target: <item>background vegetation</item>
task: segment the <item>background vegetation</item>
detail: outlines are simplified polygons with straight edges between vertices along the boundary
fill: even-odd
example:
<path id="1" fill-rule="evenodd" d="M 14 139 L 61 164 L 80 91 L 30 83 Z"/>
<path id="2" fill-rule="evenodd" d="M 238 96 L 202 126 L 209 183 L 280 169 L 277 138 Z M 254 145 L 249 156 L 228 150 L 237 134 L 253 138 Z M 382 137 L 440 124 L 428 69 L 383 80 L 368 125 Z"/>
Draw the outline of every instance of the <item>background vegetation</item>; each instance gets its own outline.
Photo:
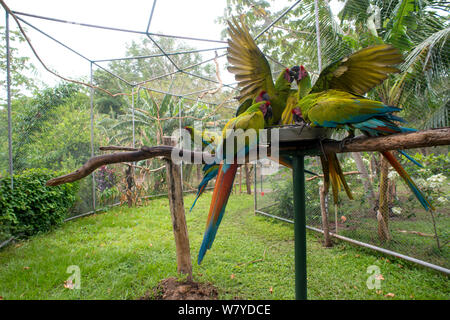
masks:
<path id="1" fill-rule="evenodd" d="M 399 115 L 408 120 L 408 126 L 419 129 L 449 126 L 449 3 L 442 0 L 371 0 L 319 1 L 318 16 L 320 39 L 317 38 L 314 0 L 304 0 L 258 39 L 258 44 L 267 56 L 275 75 L 282 68 L 302 64 L 316 77 L 327 64 L 361 48 L 380 43 L 391 43 L 403 53 L 405 61 L 400 67 L 401 73 L 393 75 L 379 87 L 369 92 L 369 97 L 402 107 Z M 43 187 L 43 181 L 62 172 L 73 171 L 91 157 L 91 122 L 90 93 L 87 88 L 69 83 L 48 87 L 33 76 L 35 68 L 17 48 L 24 38 L 14 31 L 11 36 L 13 151 L 13 161 L 17 190 L 8 190 L 8 146 L 7 113 L 4 94 L 0 98 L 0 241 L 16 233 L 32 234 L 50 229 L 67 217 L 92 210 L 92 179 L 87 178 L 72 186 L 66 185 L 57 190 Z M 163 56 L 148 59 L 111 61 L 106 68 L 127 81 L 137 82 L 152 79 L 151 84 L 143 83 L 132 98 L 132 89 L 103 69 L 95 69 L 93 83 L 113 93 L 125 93 L 114 97 L 97 90 L 93 97 L 94 154 L 98 154 L 98 147 L 104 145 L 136 146 L 161 144 L 164 136 L 169 136 L 180 127 L 194 124 L 195 119 L 203 119 L 204 129 L 219 130 L 234 113 L 232 97 L 236 94 L 225 86 L 213 94 L 203 94 L 217 85 L 215 63 L 197 64 L 203 59 L 199 53 L 171 56 L 179 68 L 196 65 L 187 72 L 177 73 L 174 65 Z M 358 229 L 365 242 L 373 239 L 379 186 L 389 184 L 391 228 L 413 230 L 422 228 L 424 233 L 437 235 L 441 242 L 438 246 L 435 240 L 422 251 L 422 246 L 406 234 L 394 235 L 425 257 L 432 250 L 433 262 L 448 266 L 449 256 L 449 190 L 448 179 L 450 174 L 448 148 L 414 150 L 415 157 L 426 166 L 422 169 L 405 162 L 407 169 L 437 205 L 436 229 L 423 211 L 414 206 L 414 202 L 395 174 L 380 182 L 381 160 L 376 154 L 340 155 L 345 172 L 366 168 L 367 174 L 348 178 L 360 200 L 341 204 L 345 221 L 340 224 L 341 229 L 355 220 L 356 212 L 364 216 L 364 223 L 349 227 L 345 234 L 353 236 Z M 164 164 L 159 158 L 132 164 L 111 165 L 101 168 L 95 175 L 97 208 L 119 202 L 140 205 L 146 196 L 166 193 Z M 148 243 L 138 242 L 129 247 L 129 234 L 127 240 L 117 244 L 120 250 L 112 251 L 101 258 L 128 281 L 105 281 L 105 286 L 84 291 L 82 297 L 101 297 L 108 286 L 112 297 L 137 297 L 143 288 L 127 290 L 133 276 L 147 286 L 172 272 L 171 239 L 157 256 L 139 256 L 135 251 Z M 68 263 L 67 248 L 50 249 L 52 241 L 62 247 L 69 241 L 62 232 L 70 231 L 74 241 L 89 242 L 77 252 L 79 258 L 93 255 L 106 238 L 124 230 L 115 228 L 113 219 L 103 225 L 99 216 L 67 225 L 47 238 L 39 236 L 29 244 L 32 249 L 10 248 L 3 255 L 6 271 L 1 275 L 11 278 L 11 272 L 25 257 L 45 248 L 49 267 L 55 264 L 54 250 L 63 250 Z M 233 280 L 218 272 L 228 267 L 218 262 L 239 259 L 226 252 L 217 256 L 217 269 L 208 274 L 205 266 L 199 269 L 206 279 L 218 279 L 224 296 L 263 297 L 287 298 L 293 295 L 280 288 L 291 288 L 282 276 L 293 273 L 283 262 L 289 254 L 281 250 L 282 244 L 289 243 L 289 237 L 273 235 L 273 241 L 280 241 L 280 256 L 270 262 L 285 271 L 281 273 L 273 297 L 266 292 L 268 283 L 258 290 L 248 284 L 254 280 L 242 280 L 229 292 L 225 289 Z M 223 36 L 226 40 L 226 21 L 233 16 L 244 15 L 253 35 L 258 34 L 295 1 L 287 1 L 286 7 L 276 11 L 272 9 L 273 0 L 228 0 L 223 16 L 216 18 L 224 27 Z M 340 269 L 343 276 L 358 259 L 345 260 L 344 246 L 336 246 L 331 253 L 323 252 L 327 259 L 314 262 L 332 265 L 329 271 L 318 270 L 312 276 L 312 297 L 346 298 L 383 297 L 372 293 L 353 292 L 349 284 L 336 287 L 341 296 L 320 294 L 325 286 L 320 273 L 324 272 L 328 281 L 339 278 L 333 271 L 342 256 L 348 269 Z M 273 206 L 270 196 L 264 197 L 274 213 L 287 217 L 292 213 L 292 196 L 289 172 L 282 172 L 263 183 L 263 187 L 278 194 L 279 206 Z M 447 294 L 435 277 L 422 270 L 404 274 L 404 269 L 393 278 L 420 282 L 424 289 L 411 294 L 418 298 L 441 297 Z M 135 218 L 146 210 L 158 218 L 164 200 L 136 210 L 115 209 L 107 217 L 125 217 L 121 223 L 128 232 Z M 144 38 L 129 43 L 126 55 L 130 57 L 161 53 L 149 39 Z M 260 257 L 263 246 L 260 229 L 289 231 L 291 226 L 283 226 L 257 218 L 253 241 Z M 318 185 L 316 180 L 308 185 L 308 204 L 312 219 L 320 222 Z M 194 189 L 201 176 L 200 168 L 189 164 L 183 164 L 183 185 L 185 190 Z M 158 45 L 168 52 L 187 51 L 194 48 L 179 40 L 162 37 Z M 20 294 L 12 289 L 13 281 L 1 294 L 8 297 L 39 297 L 28 284 Z M 0 29 L 0 85 L 4 86 L 5 54 L 4 30 Z M 135 265 L 150 259 L 167 262 L 167 269 L 159 269 L 150 263 L 141 269 Z M 99 240 L 89 243 L 92 233 L 90 224 L 112 233 L 99 235 Z M 391 283 L 402 290 L 396 297 L 408 298 L 410 289 L 399 280 Z M 200 231 L 193 225 L 196 218 L 192 218 L 193 243 L 199 243 Z M 65 289 L 57 287 L 49 296 L 68 297 Z M 98 279 L 100 275 L 109 273 L 95 265 L 91 276 Z M 55 280 L 44 280 L 43 273 L 32 280 L 47 283 L 49 289 Z M 314 171 L 321 171 L 312 157 L 307 164 Z M 143 277 L 156 270 L 161 270 L 148 282 Z M 71 232 L 79 227 L 87 229 L 85 235 Z M 343 7 L 337 15 L 331 8 L 337 3 Z M 395 242 L 379 244 L 398 250 Z M 32 219 L 31 212 L 42 217 L 39 221 Z M 235 201 L 251 202 L 249 198 L 239 198 Z M 258 270 L 256 264 L 250 264 L 246 268 Z M 366 254 L 364 265 L 373 258 Z M 425 290 L 437 290 L 435 296 Z M 263 272 L 276 274 L 271 268 Z M 171 232 L 169 226 L 160 232 Z M 417 279 L 426 274 L 429 279 Z M 321 55 L 316 50 L 319 42 Z M 247 171 L 246 178 L 254 175 Z M 14 229 L 20 221 L 21 228 Z"/>

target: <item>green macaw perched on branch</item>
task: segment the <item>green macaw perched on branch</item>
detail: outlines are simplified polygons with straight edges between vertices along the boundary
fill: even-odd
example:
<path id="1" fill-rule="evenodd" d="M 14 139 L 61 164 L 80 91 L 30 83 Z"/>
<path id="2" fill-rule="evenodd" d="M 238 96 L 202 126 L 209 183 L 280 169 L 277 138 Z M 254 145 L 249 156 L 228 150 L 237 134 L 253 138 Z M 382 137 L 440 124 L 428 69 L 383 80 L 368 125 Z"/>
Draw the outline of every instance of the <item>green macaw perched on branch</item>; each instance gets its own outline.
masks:
<path id="1" fill-rule="evenodd" d="M 296 122 L 295 120 L 302 121 L 302 112 L 297 108 L 299 101 L 312 94 L 323 92 L 329 89 L 334 89 L 355 94 L 362 95 L 366 93 L 371 89 L 382 82 L 387 78 L 389 73 L 395 73 L 400 71 L 395 66 L 403 61 L 403 57 L 393 46 L 384 44 L 365 48 L 332 63 L 323 69 L 313 87 L 310 76 L 303 66 L 291 68 L 291 72 L 295 74 L 295 79 L 298 86 L 298 90 L 295 98 L 293 93 L 288 99 L 288 103 L 283 113 L 281 121 L 282 124 L 292 124 Z M 321 155 L 321 160 L 322 164 L 328 163 L 327 170 L 333 191 L 333 198 L 335 205 L 338 201 L 338 193 L 341 188 L 345 190 L 349 198 L 353 199 L 351 192 L 347 184 L 336 154 Z M 353 136 L 353 131 L 350 129 L 350 136 Z"/>
<path id="2" fill-rule="evenodd" d="M 330 89 L 334 89 L 359 95 L 363 95 L 386 79 L 390 73 L 396 73 L 400 70 L 394 66 L 404 61 L 403 57 L 393 46 L 385 44 L 367 47 L 351 54 L 332 63 L 323 69 L 313 87 L 310 76 L 303 66 L 295 66 L 290 69 L 298 85 L 297 100 L 298 101 L 308 94 L 321 92 Z M 292 110 L 297 105 L 291 102 L 284 110 L 281 124 L 294 124 Z"/>
<path id="3" fill-rule="evenodd" d="M 204 150 L 211 145 L 212 149 L 212 153 L 214 153 L 217 146 L 221 141 L 221 137 L 213 133 L 204 130 L 201 134 L 191 126 L 186 126 L 185 129 L 190 133 L 191 141 L 195 143 L 201 140 L 202 146 L 202 150 Z M 219 166 L 220 165 L 216 164 L 211 166 L 204 166 L 203 171 L 203 178 L 198 187 L 196 197 L 190 209 L 192 211 L 198 199 L 206 189 L 207 186 L 210 180 L 214 178 L 218 172 Z"/>
<path id="4" fill-rule="evenodd" d="M 213 193 L 206 225 L 206 229 L 199 253 L 198 258 L 198 264 L 200 264 L 207 250 L 211 248 L 213 242 L 219 226 L 224 215 L 226 206 L 233 184 L 236 172 L 239 165 L 237 160 L 244 157 L 253 149 L 257 147 L 259 139 L 259 130 L 264 129 L 265 120 L 271 116 L 271 109 L 267 94 L 263 91 L 257 97 L 254 104 L 238 116 L 229 120 L 223 129 L 222 140 L 217 148 L 215 160 L 212 164 L 204 167 L 219 165 L 219 168 Z M 228 150 L 227 139 L 234 139 L 233 150 Z M 245 139 L 249 130 L 255 130 L 255 134 L 254 138 Z M 241 145 L 237 144 L 240 141 L 244 143 Z M 242 135 L 243 139 L 239 139 L 239 135 Z M 233 158 L 229 159 L 230 155 Z"/>
<path id="5" fill-rule="evenodd" d="M 217 145 L 216 139 L 219 135 L 205 130 L 204 131 L 200 133 L 191 126 L 185 126 L 184 129 L 185 129 L 190 133 L 191 141 L 194 143 L 201 141 L 202 146 L 202 150 L 203 150 L 210 145 Z"/>
<path id="6" fill-rule="evenodd" d="M 287 68 L 281 71 L 274 84 L 270 67 L 267 60 L 250 35 L 249 32 L 241 16 L 241 24 L 234 18 L 232 23 L 228 22 L 228 31 L 230 38 L 228 41 L 228 53 L 227 57 L 228 61 L 231 65 L 227 70 L 234 74 L 240 88 L 240 94 L 237 98 L 240 104 L 236 114 L 238 116 L 251 106 L 255 97 L 262 91 L 266 92 L 270 98 L 273 116 L 267 119 L 265 125 L 266 127 L 278 123 L 285 107 L 287 98 L 291 89 L 291 84 L 294 80 L 293 73 Z"/>
<path id="7" fill-rule="evenodd" d="M 232 23 L 228 22 L 229 27 L 228 32 L 231 38 L 228 41 L 228 60 L 232 66 L 228 67 L 228 71 L 235 74 L 235 78 L 241 88 L 240 94 L 237 98 L 240 104 L 235 116 L 240 116 L 250 106 L 254 103 L 255 95 L 263 91 L 267 93 L 270 98 L 272 113 L 272 117 L 266 118 L 265 127 L 267 127 L 278 124 L 288 99 L 295 98 L 294 105 L 298 102 L 297 94 L 292 95 L 297 91 L 290 88 L 293 81 L 298 74 L 287 68 L 282 71 L 273 84 L 272 73 L 268 62 L 264 55 L 257 46 L 250 34 L 241 17 L 241 26 L 235 18 Z M 270 157 L 268 158 L 292 169 L 292 164 L 288 157 L 281 157 L 277 159 Z M 317 174 L 307 170 L 305 172 L 313 175 Z M 291 69 L 300 69 L 297 65 Z"/>
<path id="8" fill-rule="evenodd" d="M 386 105 L 381 102 L 368 99 L 360 95 L 354 94 L 340 90 L 332 89 L 311 93 L 303 97 L 292 111 L 294 113 L 312 127 L 343 128 L 351 133 L 358 129 L 368 136 L 380 136 L 398 133 L 416 131 L 413 129 L 397 126 L 394 121 L 405 122 L 402 118 L 393 115 L 392 113 L 400 111 L 400 108 Z M 403 179 L 426 210 L 434 210 L 433 207 L 401 165 L 389 151 L 383 151 L 382 154 Z M 343 177 L 337 172 L 330 172 L 330 180 L 332 181 L 333 193 L 336 201 L 339 187 L 339 181 L 344 182 Z M 344 183 L 347 194 L 349 191 L 348 186 Z"/>

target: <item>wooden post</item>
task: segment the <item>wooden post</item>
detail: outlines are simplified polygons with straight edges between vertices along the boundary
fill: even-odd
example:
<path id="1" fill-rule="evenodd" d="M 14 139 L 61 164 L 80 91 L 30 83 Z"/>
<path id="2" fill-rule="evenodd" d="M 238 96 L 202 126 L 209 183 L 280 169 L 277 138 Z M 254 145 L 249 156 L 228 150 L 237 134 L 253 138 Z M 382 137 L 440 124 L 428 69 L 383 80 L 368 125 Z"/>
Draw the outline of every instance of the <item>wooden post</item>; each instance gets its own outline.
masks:
<path id="1" fill-rule="evenodd" d="M 133 174 L 134 169 L 131 164 L 128 166 L 127 166 L 125 171 L 126 175 L 126 187 L 127 185 L 126 193 L 127 203 L 130 208 L 133 206 L 133 202 L 132 189 L 134 183 L 134 179 Z"/>
<path id="2" fill-rule="evenodd" d="M 247 194 L 251 195 L 252 194 L 251 187 L 251 183 L 250 166 L 249 168 L 248 164 L 244 164 L 245 170 L 245 176 L 246 182 Z M 255 193 L 256 191 L 256 186 L 255 188 Z M 256 179 L 255 182 L 256 184 Z"/>
<path id="3" fill-rule="evenodd" d="M 328 211 L 327 200 L 326 202 L 329 189 L 329 169 L 328 162 L 327 158 L 322 156 L 320 158 L 323 170 L 324 177 L 323 178 L 323 185 L 319 189 L 320 202 L 321 210 L 322 224 L 322 228 L 324 236 L 324 247 L 331 247 L 332 245 L 331 237 L 329 231 Z M 336 232 L 337 234 L 337 229 Z"/>
<path id="4" fill-rule="evenodd" d="M 239 194 L 242 194 L 242 174 L 243 166 L 240 166 L 239 171 Z"/>
<path id="5" fill-rule="evenodd" d="M 391 239 L 388 226 L 389 212 L 387 192 L 388 192 L 388 175 L 389 163 L 383 156 L 381 159 L 380 177 L 379 184 L 379 208 L 377 212 L 378 228 L 378 234 L 381 241 L 388 241 Z"/>
<path id="6" fill-rule="evenodd" d="M 192 266 L 190 252 L 190 247 L 184 207 L 180 166 L 175 164 L 169 159 L 165 159 L 166 163 L 166 172 L 168 192 L 169 203 L 175 240 L 177 261 L 177 272 L 179 273 L 188 275 L 188 280 L 192 280 Z M 165 141 L 165 143 L 169 143 L 169 141 Z"/>

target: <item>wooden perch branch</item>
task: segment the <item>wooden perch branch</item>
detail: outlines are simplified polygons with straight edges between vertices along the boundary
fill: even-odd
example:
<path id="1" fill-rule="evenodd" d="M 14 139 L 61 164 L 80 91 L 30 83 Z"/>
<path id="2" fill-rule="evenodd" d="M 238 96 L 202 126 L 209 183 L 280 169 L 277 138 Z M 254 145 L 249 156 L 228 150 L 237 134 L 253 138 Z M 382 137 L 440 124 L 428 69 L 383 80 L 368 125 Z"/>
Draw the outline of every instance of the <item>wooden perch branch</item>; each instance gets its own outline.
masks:
<path id="1" fill-rule="evenodd" d="M 405 149 L 426 147 L 444 145 L 450 145 L 450 127 L 442 128 L 410 133 L 398 134 L 389 136 L 372 138 L 356 138 L 351 140 L 342 146 L 340 142 L 331 140 L 321 143 L 325 153 L 331 152 L 340 153 L 346 152 L 379 151 Z M 209 154 L 178 149 L 170 146 L 143 147 L 139 149 L 124 147 L 110 146 L 112 147 L 102 147 L 101 150 L 126 150 L 130 152 L 121 152 L 97 156 L 90 159 L 79 169 L 69 174 L 52 179 L 47 182 L 47 185 L 54 186 L 79 180 L 85 177 L 91 173 L 96 169 L 103 165 L 124 162 L 133 162 L 156 157 L 171 158 L 172 152 L 178 152 L 180 157 L 184 155 L 189 157 L 191 161 L 195 159 L 204 159 L 210 157 Z M 310 141 L 307 145 L 303 142 L 304 149 L 318 148 L 319 143 L 316 141 Z M 280 144 L 280 150 L 285 149 Z M 270 148 L 266 154 L 270 155 Z M 296 147 L 291 145 L 289 148 Z M 247 159 L 250 161 L 255 159 Z"/>
<path id="2" fill-rule="evenodd" d="M 339 141 L 331 141 L 323 144 L 324 152 L 331 152 L 339 153 L 350 152 L 373 151 L 380 151 L 397 150 L 417 148 L 444 145 L 450 145 L 450 127 L 446 127 L 444 128 L 432 129 L 410 133 L 405 133 L 373 138 L 363 137 L 358 137 L 351 140 L 342 146 Z"/>
<path id="3" fill-rule="evenodd" d="M 169 146 L 162 146 L 150 147 L 144 146 L 136 151 L 115 153 L 97 156 L 90 159 L 79 169 L 71 173 L 47 181 L 46 185 L 50 186 L 54 186 L 79 180 L 87 176 L 96 169 L 104 165 L 125 162 L 132 162 L 158 157 L 170 158 L 174 149 L 176 148 Z M 202 154 L 198 152 L 194 152 L 178 149 L 178 153 L 180 157 L 184 154 L 188 154 L 192 159 L 197 158 L 201 158 Z M 102 150 L 118 150 L 122 147 L 103 147 Z M 127 150 L 134 148 L 123 148 Z M 205 156 L 209 156 L 206 153 Z"/>

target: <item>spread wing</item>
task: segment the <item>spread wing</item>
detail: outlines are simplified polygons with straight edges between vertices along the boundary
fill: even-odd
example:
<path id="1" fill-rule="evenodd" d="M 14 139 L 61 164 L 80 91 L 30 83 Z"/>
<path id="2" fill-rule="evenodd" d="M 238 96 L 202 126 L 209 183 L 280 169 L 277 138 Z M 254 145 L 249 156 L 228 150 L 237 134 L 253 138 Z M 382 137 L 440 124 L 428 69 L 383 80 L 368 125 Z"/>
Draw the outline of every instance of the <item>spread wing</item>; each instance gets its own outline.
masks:
<path id="1" fill-rule="evenodd" d="M 237 98 L 241 104 L 248 99 L 253 99 L 256 95 L 262 91 L 266 91 L 270 95 L 274 94 L 275 90 L 269 64 L 264 55 L 257 46 L 250 34 L 241 17 L 241 24 L 235 18 L 232 22 L 228 22 L 228 31 L 230 38 L 228 41 L 228 61 L 231 65 L 228 69 L 229 72 L 233 73 L 240 89 L 240 93 Z"/>
<path id="2" fill-rule="evenodd" d="M 369 47 L 362 49 L 327 66 L 322 72 L 311 90 L 311 93 L 319 92 L 330 89 L 335 89 L 353 93 L 359 95 L 363 95 L 371 89 L 385 80 L 389 73 L 400 72 L 393 66 L 402 62 L 403 58 L 397 49 L 392 46 L 387 44 L 383 44 Z"/>

